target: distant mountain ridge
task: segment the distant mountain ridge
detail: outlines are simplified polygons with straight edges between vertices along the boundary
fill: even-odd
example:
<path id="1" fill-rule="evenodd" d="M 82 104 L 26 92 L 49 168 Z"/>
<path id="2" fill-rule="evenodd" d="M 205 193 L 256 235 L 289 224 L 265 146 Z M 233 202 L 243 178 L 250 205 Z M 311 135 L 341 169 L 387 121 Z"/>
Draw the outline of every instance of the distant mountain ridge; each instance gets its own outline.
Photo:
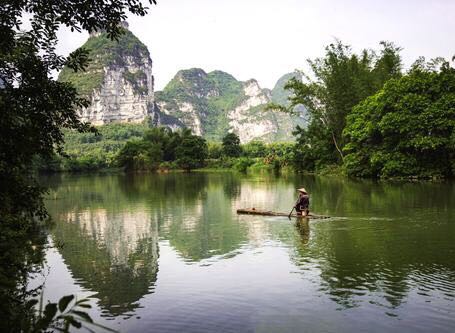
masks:
<path id="1" fill-rule="evenodd" d="M 278 95 L 281 99 L 289 93 L 283 89 L 284 85 L 279 80 L 273 91 L 261 88 L 256 80 L 252 79 L 244 82 L 239 81 L 229 74 L 218 70 L 207 73 L 198 67 L 179 71 L 163 90 L 155 93 L 156 101 L 161 113 L 171 116 L 179 120 L 196 134 L 201 135 L 211 140 L 219 140 L 230 131 L 239 135 L 241 142 L 247 142 L 254 139 L 258 139 L 270 142 L 292 140 L 291 133 L 295 126 L 304 124 L 303 111 L 301 116 L 292 116 L 278 112 L 270 111 L 265 111 L 265 106 L 276 99 L 272 97 Z M 294 74 L 289 73 L 285 76 L 291 78 Z"/>
<path id="2" fill-rule="evenodd" d="M 288 141 L 293 139 L 291 134 L 296 125 L 303 125 L 305 109 L 299 110 L 301 116 L 292 116 L 283 113 L 265 110 L 265 106 L 270 102 L 285 103 L 289 93 L 283 89 L 284 85 L 295 73 L 286 74 L 277 83 L 273 90 L 261 88 L 257 81 L 253 79 L 244 82 L 238 80 L 228 73 L 218 70 L 207 73 L 199 68 L 180 70 L 162 91 L 154 92 L 153 63 L 147 48 L 128 28 L 124 22 L 124 32 L 119 38 L 118 42 L 110 40 L 104 32 L 94 32 L 82 47 L 89 49 L 91 61 L 86 71 L 75 72 L 65 67 L 59 74 L 59 80 L 71 82 L 81 94 L 86 96 L 91 102 L 89 107 L 78 110 L 81 119 L 99 125 L 114 122 L 141 122 L 148 118 L 154 126 L 167 126 L 173 129 L 188 127 L 196 134 L 203 136 L 207 139 L 219 141 L 229 132 L 237 133 L 243 143 L 256 139 L 269 142 L 278 141 Z"/>

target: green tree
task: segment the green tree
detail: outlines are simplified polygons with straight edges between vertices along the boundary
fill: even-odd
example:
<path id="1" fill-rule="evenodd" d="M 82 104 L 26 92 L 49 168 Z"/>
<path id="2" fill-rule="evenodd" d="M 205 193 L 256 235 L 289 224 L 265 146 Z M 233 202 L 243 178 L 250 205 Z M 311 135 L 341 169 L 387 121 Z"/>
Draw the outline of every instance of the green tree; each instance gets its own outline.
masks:
<path id="1" fill-rule="evenodd" d="M 119 151 L 117 158 L 117 162 L 119 166 L 124 168 L 128 171 L 141 170 L 145 171 L 146 170 L 154 171 L 158 168 L 160 163 L 162 159 L 163 154 L 161 144 L 157 143 L 147 142 L 142 140 L 140 141 L 131 141 L 127 142 L 125 146 Z"/>
<path id="2" fill-rule="evenodd" d="M 0 10 L 0 107 L 2 115 L 0 119 L 0 131 L 2 135 L 0 142 L 0 248 L 2 262 L 0 266 L 0 303 L 1 331 L 20 331 L 24 320 L 34 320 L 30 317 L 11 317 L 7 315 L 12 312 L 22 313 L 20 307 L 24 306 L 25 278 L 28 266 L 27 260 L 29 254 L 34 252 L 35 244 L 28 239 L 31 232 L 36 230 L 36 220 L 43 220 L 47 216 L 42 197 L 45 190 L 39 186 L 31 170 L 32 161 L 38 156 L 44 159 L 52 157 L 54 151 L 62 152 L 63 138 L 62 128 L 69 128 L 81 131 L 87 131 L 91 129 L 89 125 L 80 122 L 75 110 L 80 107 L 87 106 L 87 101 L 79 97 L 75 89 L 71 84 L 55 81 L 51 74 L 65 66 L 75 71 L 85 70 L 88 60 L 88 50 L 80 49 L 65 57 L 58 55 L 55 50 L 57 42 L 57 32 L 61 25 L 77 31 L 105 30 L 110 38 L 115 39 L 121 33 L 120 22 L 126 19 L 126 11 L 139 15 L 145 15 L 146 9 L 139 0 L 69 2 L 58 0 L 51 3 L 34 0 L 25 1 L 3 1 Z M 24 17 L 29 20 L 31 28 L 26 31 L 22 30 Z"/>
<path id="3" fill-rule="evenodd" d="M 191 171 L 193 169 L 203 167 L 206 159 L 208 155 L 208 150 L 206 142 L 202 137 L 196 136 L 184 131 L 182 135 L 182 140 L 180 144 L 176 150 L 176 159 L 178 166 L 187 171 Z"/>
<path id="4" fill-rule="evenodd" d="M 181 141 L 181 132 L 177 131 L 173 132 L 170 128 L 166 127 L 156 127 L 148 130 L 144 135 L 143 140 L 147 142 L 158 144 L 160 145 L 163 153 L 163 161 L 173 161 L 176 159 L 175 154 L 176 148 L 180 145 Z"/>
<path id="5" fill-rule="evenodd" d="M 216 142 L 208 142 L 208 158 L 213 159 L 218 159 L 222 157 L 222 146 L 220 143 Z"/>
<path id="6" fill-rule="evenodd" d="M 124 147 L 127 141 L 140 140 L 149 128 L 146 121 L 140 124 L 126 123 L 112 123 L 97 127 L 97 134 L 91 133 L 79 133 L 73 130 L 65 130 L 64 133 L 64 151 L 67 156 L 63 158 L 56 156 L 54 160 L 48 161 L 37 166 L 42 170 L 47 171 L 63 170 L 68 171 L 74 171 L 97 170 L 101 168 L 112 167 L 116 166 L 117 162 L 116 157 L 121 149 Z"/>
<path id="7" fill-rule="evenodd" d="M 448 62 L 439 60 L 435 62 L 427 64 L 420 60 L 413 67 L 408 74 L 398 79 L 394 79 L 385 84 L 384 88 L 355 107 L 347 119 L 347 126 L 344 132 L 344 138 L 347 143 L 344 149 L 345 154 L 344 167 L 349 175 L 364 177 L 393 177 L 412 176 L 429 177 L 433 176 L 442 177 L 449 177 L 454 175 L 455 130 L 455 70 Z"/>
<path id="8" fill-rule="evenodd" d="M 240 144 L 240 140 L 237 134 L 233 133 L 229 133 L 223 137 L 222 141 L 223 153 L 225 156 L 232 157 L 238 157 L 240 156 L 242 152 Z"/>
<path id="9" fill-rule="evenodd" d="M 294 133 L 296 137 L 296 142 L 293 148 L 293 152 L 292 163 L 295 169 L 301 171 L 307 171 L 320 170 L 326 166 L 336 164 L 338 160 L 337 155 L 333 153 L 333 148 L 331 134 L 328 128 L 324 126 L 320 119 L 314 119 L 307 128 L 297 127 Z"/>
<path id="10" fill-rule="evenodd" d="M 315 160 L 303 163 L 314 166 L 325 163 L 324 160 L 339 163 L 343 160 L 343 148 L 344 144 L 342 134 L 346 124 L 346 117 L 351 111 L 354 106 L 367 97 L 379 90 L 387 80 L 401 76 L 401 59 L 399 53 L 400 49 L 391 43 L 381 42 L 381 48 L 379 52 L 364 50 L 359 54 L 352 54 L 350 47 L 338 41 L 326 47 L 325 57 L 312 60 L 308 60 L 314 79 L 304 75 L 306 82 L 291 78 L 285 88 L 292 90 L 293 94 L 290 98 L 290 105 L 286 107 L 273 105 L 268 108 L 277 108 L 290 113 L 297 105 L 303 105 L 308 109 L 310 116 L 310 125 L 313 129 L 297 128 L 295 133 L 298 137 L 299 142 L 296 148 L 301 150 L 314 149 L 314 153 L 301 151 L 296 155 L 313 156 Z M 318 162 L 318 152 L 324 152 L 322 159 Z M 329 158 L 326 153 L 334 155 Z M 328 136 L 322 139 L 321 135 Z M 308 137 L 314 134 L 314 138 Z"/>
<path id="11" fill-rule="evenodd" d="M 163 148 L 163 157 L 164 161 L 171 162 L 176 160 L 176 150 L 177 148 L 180 144 L 182 139 L 181 137 L 181 133 L 178 131 L 172 132 L 174 131 L 168 130 L 168 137 L 165 144 Z"/>
<path id="12" fill-rule="evenodd" d="M 243 145 L 242 150 L 245 156 L 252 158 L 265 157 L 267 153 L 266 151 L 267 149 L 266 145 L 261 141 L 253 140 Z"/>

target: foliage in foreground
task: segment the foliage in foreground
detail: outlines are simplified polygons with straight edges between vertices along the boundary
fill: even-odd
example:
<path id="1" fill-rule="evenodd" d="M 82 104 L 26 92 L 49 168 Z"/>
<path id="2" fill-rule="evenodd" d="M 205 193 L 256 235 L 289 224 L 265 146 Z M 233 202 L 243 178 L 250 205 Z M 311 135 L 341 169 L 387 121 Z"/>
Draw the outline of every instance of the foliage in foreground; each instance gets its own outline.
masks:
<path id="1" fill-rule="evenodd" d="M 348 124 L 344 131 L 344 138 L 347 143 L 344 149 L 345 154 L 344 165 L 347 174 L 359 177 L 401 177 L 405 176 L 432 177 L 450 177 L 454 175 L 455 147 L 455 69 L 447 62 L 443 61 L 439 69 L 437 65 L 429 66 L 422 62 L 415 64 L 408 74 L 399 79 L 390 80 L 378 93 L 368 98 L 354 108 L 347 120 Z"/>
<path id="2" fill-rule="evenodd" d="M 0 108 L 2 112 L 0 119 L 0 132 L 2 136 L 0 143 L 0 223 L 1 246 L 0 295 L 2 325 L 8 325 L 3 331 L 20 331 L 20 322 L 27 317 L 7 317 L 12 309 L 23 315 L 27 298 L 26 283 L 30 266 L 28 260 L 40 256 L 34 254 L 35 246 L 30 240 L 23 242 L 29 234 L 33 234 L 39 226 L 37 222 L 45 219 L 48 215 L 43 203 L 44 188 L 39 186 L 33 173 L 32 162 L 37 158 L 50 159 L 56 150 L 60 154 L 63 150 L 63 129 L 72 129 L 82 132 L 92 130 L 88 124 L 81 123 L 75 111 L 79 107 L 87 106 L 87 101 L 79 97 L 76 90 L 71 84 L 55 81 L 51 74 L 66 66 L 74 71 L 83 71 L 89 62 L 87 49 L 76 50 L 67 57 L 62 57 L 55 52 L 57 41 L 56 33 L 62 24 L 73 30 L 82 31 L 106 30 L 107 35 L 114 39 L 119 36 L 121 21 L 125 19 L 127 11 L 137 15 L 145 15 L 146 10 L 140 0 L 132 0 L 79 2 L 53 1 L 52 5 L 38 1 L 4 1 L 0 7 Z M 30 22 L 30 29 L 26 31 L 21 30 L 24 18 Z"/>
<path id="3" fill-rule="evenodd" d="M 22 320 L 20 331 L 25 333 L 40 332 L 47 332 L 56 331 L 68 333 L 72 327 L 80 329 L 82 327 L 89 331 L 93 332 L 93 328 L 97 328 L 106 331 L 115 332 L 114 330 L 94 322 L 90 316 L 86 311 L 91 308 L 87 298 L 77 300 L 74 295 L 68 295 L 61 298 L 58 303 L 49 302 L 43 309 L 38 299 L 34 299 L 28 300 L 25 304 L 25 308 L 29 310 L 30 317 L 26 320 Z M 38 306 L 39 308 L 36 312 L 35 309 Z"/>

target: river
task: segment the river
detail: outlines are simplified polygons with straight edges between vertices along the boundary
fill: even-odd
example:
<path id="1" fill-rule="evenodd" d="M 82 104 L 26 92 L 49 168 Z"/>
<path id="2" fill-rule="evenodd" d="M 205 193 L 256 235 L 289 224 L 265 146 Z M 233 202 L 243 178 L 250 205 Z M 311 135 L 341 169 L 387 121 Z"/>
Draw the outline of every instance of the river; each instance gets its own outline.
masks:
<path id="1" fill-rule="evenodd" d="M 188 173 L 125 175 L 59 175 L 42 179 L 51 189 L 46 204 L 55 222 L 49 233 L 52 247 L 47 251 L 45 273 L 45 299 L 57 300 L 63 295 L 74 293 L 79 297 L 91 296 L 93 307 L 89 313 L 96 322 L 124 332 L 455 332 L 455 183 L 417 183 L 357 181 L 339 178 L 292 175 L 279 176 L 267 174 L 242 175 L 228 172 L 205 173 Z M 303 186 L 310 192 L 312 212 L 332 216 L 324 220 L 312 220 L 296 225 L 286 218 L 236 215 L 236 209 L 249 207 L 289 212 L 297 195 L 295 189 Z"/>

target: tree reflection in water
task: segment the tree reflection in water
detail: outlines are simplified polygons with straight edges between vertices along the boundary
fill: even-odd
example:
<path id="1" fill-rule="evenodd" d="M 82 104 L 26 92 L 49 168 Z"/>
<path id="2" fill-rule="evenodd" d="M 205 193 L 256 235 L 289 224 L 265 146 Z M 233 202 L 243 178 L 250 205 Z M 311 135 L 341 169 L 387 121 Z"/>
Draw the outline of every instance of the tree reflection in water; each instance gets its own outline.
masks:
<path id="1" fill-rule="evenodd" d="M 371 304 L 382 307 L 390 315 L 394 315 L 393 311 L 403 304 L 411 291 L 437 293 L 454 300 L 455 285 L 450 286 L 442 282 L 447 280 L 448 274 L 455 277 L 455 260 L 448 264 L 447 253 L 455 253 L 455 245 L 452 240 L 455 229 L 452 219 L 451 203 L 455 197 L 455 187 L 446 183 L 379 183 L 315 177 L 305 179 L 313 194 L 313 207 L 324 207 L 326 212 L 333 216 L 340 216 L 344 218 L 321 222 L 310 222 L 313 236 L 308 243 L 304 241 L 295 243 L 295 252 L 292 256 L 297 265 L 304 267 L 314 264 L 320 271 L 321 285 L 319 290 L 325 293 L 343 309 L 361 306 L 366 301 Z"/>
<path id="2" fill-rule="evenodd" d="M 59 251 L 77 283 L 84 288 L 95 292 L 98 303 L 106 316 L 132 315 L 139 306 L 139 300 L 145 295 L 153 292 L 158 270 L 158 229 L 180 255 L 188 262 L 195 262 L 216 256 L 229 255 L 238 248 L 246 240 L 244 228 L 241 224 L 234 222 L 232 207 L 228 204 L 231 196 L 239 195 L 239 180 L 231 174 L 222 174 L 207 181 L 207 173 L 183 174 L 167 175 L 127 175 L 78 177 L 67 175 L 51 178 L 47 180 L 52 190 L 47 206 L 56 223 L 52 233 L 55 243 L 63 245 Z"/>
<path id="3" fill-rule="evenodd" d="M 303 279 L 311 279 L 318 297 L 322 295 L 332 301 L 340 309 L 357 308 L 361 305 L 378 306 L 390 315 L 408 300 L 410 292 L 439 293 L 453 301 L 455 285 L 447 283 L 448 279 L 455 280 L 455 262 L 447 262 L 448 253 L 455 255 L 453 212 L 452 203 L 455 196 L 455 188 L 450 184 L 437 184 L 379 183 L 294 175 L 238 175 L 230 173 L 203 173 L 183 174 L 177 173 L 165 175 L 128 175 L 96 177 L 69 177 L 60 184 L 56 183 L 52 195 L 58 199 L 49 201 L 49 209 L 58 222 L 52 236 L 65 245 L 61 250 L 63 258 L 79 284 L 98 293 L 99 303 L 108 315 L 130 314 L 134 312 L 143 296 L 153 291 L 158 269 L 158 233 L 186 264 L 201 263 L 205 266 L 255 248 L 273 246 L 289 252 L 291 262 L 301 270 Z M 333 216 L 331 220 L 311 221 L 303 220 L 295 227 L 286 219 L 236 215 L 236 208 L 246 207 L 288 212 L 295 199 L 295 189 L 303 185 L 310 191 L 312 212 Z"/>

